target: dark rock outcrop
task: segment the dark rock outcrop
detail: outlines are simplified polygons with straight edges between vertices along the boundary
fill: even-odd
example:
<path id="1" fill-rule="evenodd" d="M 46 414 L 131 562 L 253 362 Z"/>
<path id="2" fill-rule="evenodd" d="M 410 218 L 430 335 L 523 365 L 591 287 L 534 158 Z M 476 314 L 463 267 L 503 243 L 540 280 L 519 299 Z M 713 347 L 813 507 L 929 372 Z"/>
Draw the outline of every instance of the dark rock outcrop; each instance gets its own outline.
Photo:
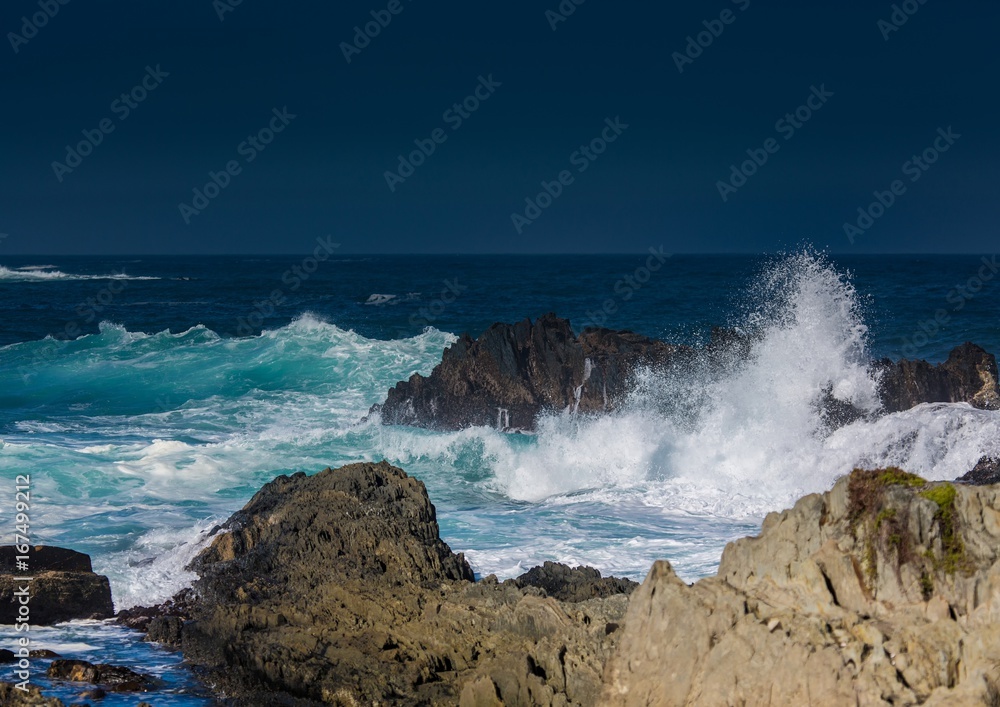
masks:
<path id="1" fill-rule="evenodd" d="M 564 602 L 576 602 L 622 594 L 629 594 L 640 585 L 632 580 L 610 577 L 602 577 L 600 572 L 594 568 L 583 566 L 572 568 L 560 563 L 545 562 L 543 566 L 535 567 L 511 581 L 517 587 L 534 587 L 542 589 L 547 595 Z"/>
<path id="2" fill-rule="evenodd" d="M 1000 409 L 1000 391 L 996 357 L 975 344 L 967 343 L 954 349 L 943 364 L 934 365 L 922 360 L 901 360 L 895 363 L 883 358 L 877 366 L 882 371 L 881 396 L 885 410 L 890 413 L 906 410 L 922 403 L 949 402 L 966 402 L 980 408 L 993 410 Z"/>
<path id="3" fill-rule="evenodd" d="M 161 643 L 168 646 L 179 647 L 181 643 L 183 630 L 186 622 L 191 618 L 198 599 L 190 589 L 185 589 L 163 604 L 150 607 L 137 606 L 119 611 L 115 618 L 117 623 L 142 632 L 146 633 L 146 640 Z"/>
<path id="4" fill-rule="evenodd" d="M 472 426 L 488 426 L 506 430 L 533 431 L 539 413 L 566 411 L 591 413 L 615 410 L 625 401 L 635 386 L 635 372 L 647 368 L 690 382 L 682 395 L 672 396 L 675 406 L 697 406 L 697 386 L 693 381 L 719 376 L 750 359 L 754 337 L 734 330 L 714 328 L 709 344 L 700 349 L 670 344 L 627 331 L 588 328 L 576 337 L 568 321 L 547 313 L 534 322 L 526 319 L 515 324 L 495 323 L 475 341 L 466 334 L 444 351 L 442 361 L 427 377 L 417 374 L 393 387 L 382 404 L 373 406 L 371 413 L 380 413 L 382 422 L 440 429 L 460 429 Z M 953 350 L 945 363 L 934 365 L 924 361 L 877 361 L 872 367 L 881 378 L 880 394 L 884 412 L 899 412 L 929 402 L 966 402 L 984 409 L 1000 409 L 1000 389 L 995 356 L 969 342 Z M 817 403 L 824 421 L 833 430 L 867 415 L 849 402 L 836 399 L 828 389 Z"/>
<path id="5" fill-rule="evenodd" d="M 34 579 L 29 582 L 18 582 L 15 578 L 24 576 L 26 572 L 17 570 L 15 557 L 18 553 L 13 546 L 0 547 L 0 624 L 15 624 L 20 604 L 16 593 L 25 587 L 30 587 L 29 617 L 31 625 L 47 625 L 75 619 L 104 619 L 114 615 L 110 585 L 107 577 L 93 573 L 89 556 L 64 548 L 41 546 L 34 547 L 30 550 L 27 575 Z"/>
<path id="6" fill-rule="evenodd" d="M 1000 460 L 984 456 L 978 462 L 972 470 L 955 480 L 959 482 L 974 485 L 983 485 L 1000 484 Z"/>
<path id="7" fill-rule="evenodd" d="M 495 323 L 476 340 L 465 334 L 444 352 L 442 361 L 427 378 L 418 374 L 390 389 L 385 403 L 372 407 L 386 424 L 402 424 L 447 429 L 459 429 L 471 426 L 493 426 L 503 429 L 532 430 L 538 414 L 545 410 L 591 412 L 613 409 L 628 392 L 630 378 L 639 365 L 662 366 L 689 350 L 626 331 L 587 329 L 577 338 L 568 321 L 549 313 L 532 322 L 527 319 L 515 324 Z"/>
<path id="8" fill-rule="evenodd" d="M 46 675 L 51 678 L 73 682 L 80 682 L 99 686 L 113 692 L 145 692 L 155 689 L 157 681 L 149 676 L 138 673 L 126 667 L 107 664 L 94 664 L 80 660 L 65 660 L 61 659 L 51 662 Z"/>
<path id="9" fill-rule="evenodd" d="M 384 462 L 351 465 L 310 476 L 280 477 L 263 487 L 191 566 L 201 575 L 194 589 L 203 597 L 181 635 L 185 658 L 204 669 L 217 690 L 240 705 L 483 704 L 592 705 L 599 695 L 604 665 L 615 643 L 628 598 L 623 594 L 565 604 L 532 587 L 523 588 L 490 577 L 476 584 L 466 561 L 440 540 L 434 509 L 421 482 Z"/>

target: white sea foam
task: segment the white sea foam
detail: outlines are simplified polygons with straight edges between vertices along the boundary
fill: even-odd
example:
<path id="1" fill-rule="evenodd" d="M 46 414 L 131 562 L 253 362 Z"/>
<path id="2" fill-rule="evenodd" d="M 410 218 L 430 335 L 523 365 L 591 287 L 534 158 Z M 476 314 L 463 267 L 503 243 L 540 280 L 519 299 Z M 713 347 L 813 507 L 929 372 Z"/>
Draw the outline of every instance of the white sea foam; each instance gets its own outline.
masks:
<path id="1" fill-rule="evenodd" d="M 0 281 L 44 282 L 50 281 L 85 280 L 158 280 L 161 278 L 148 276 L 132 276 L 122 273 L 118 273 L 91 275 L 67 273 L 58 270 L 52 265 L 42 265 L 38 266 L 28 266 L 12 269 L 0 265 Z"/>

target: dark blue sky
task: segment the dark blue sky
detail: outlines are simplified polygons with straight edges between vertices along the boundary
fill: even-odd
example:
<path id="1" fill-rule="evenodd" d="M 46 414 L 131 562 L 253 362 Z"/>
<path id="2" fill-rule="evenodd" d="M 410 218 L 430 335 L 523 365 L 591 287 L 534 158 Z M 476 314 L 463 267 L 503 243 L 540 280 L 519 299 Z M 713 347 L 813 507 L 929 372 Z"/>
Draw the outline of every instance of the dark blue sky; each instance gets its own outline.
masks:
<path id="1" fill-rule="evenodd" d="M 0 13 L 3 147 L 0 180 L 0 251 L 31 254 L 282 253 L 310 251 L 317 236 L 332 234 L 345 253 L 526 252 L 638 252 L 659 244 L 670 252 L 750 252 L 789 249 L 805 242 L 837 252 L 994 252 L 1000 203 L 1000 142 L 997 135 L 1000 4 L 991 1 L 901 3 L 916 11 L 897 29 L 889 26 L 894 10 L 891 2 L 769 3 L 758 0 L 640 3 L 586 0 L 552 30 L 559 1 L 479 4 L 401 0 L 391 16 L 388 0 L 283 3 L 272 0 L 244 0 L 218 19 L 225 0 L 66 1 L 6 0 Z M 391 191 L 385 175 L 422 140 L 428 149 L 438 129 L 434 153 Z M 178 208 L 232 161 L 228 185 L 197 214 Z M 375 11 L 392 21 L 347 63 L 343 47 Z M 707 22 L 719 35 L 679 72 L 677 55 Z M 777 122 L 821 89 L 827 96 L 797 128 Z M 112 128 L 74 168 L 66 150 L 101 128 Z M 537 213 L 525 205 L 565 170 L 557 199 Z M 891 206 L 869 224 L 859 213 L 900 180 Z M 475 91 L 489 97 L 461 121 L 447 111 Z M 262 150 L 243 142 L 271 124 L 284 129 Z M 146 98 L 130 107 L 119 99 L 146 77 L 152 67 Z M 750 159 L 747 150 L 768 161 L 733 179 L 731 165 Z M 603 134 L 616 139 L 599 155 L 576 152 Z M 904 164 L 929 148 L 935 164 Z M 860 221 L 851 243 L 843 225 Z M 961 136 L 938 140 L 938 128 Z M 628 128 L 604 129 L 617 118 Z"/>

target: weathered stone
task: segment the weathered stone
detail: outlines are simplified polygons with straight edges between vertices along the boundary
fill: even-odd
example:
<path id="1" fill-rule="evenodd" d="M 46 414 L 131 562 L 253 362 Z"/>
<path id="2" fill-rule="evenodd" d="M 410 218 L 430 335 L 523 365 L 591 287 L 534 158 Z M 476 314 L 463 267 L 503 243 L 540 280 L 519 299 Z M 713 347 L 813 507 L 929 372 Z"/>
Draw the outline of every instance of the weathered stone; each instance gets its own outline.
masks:
<path id="1" fill-rule="evenodd" d="M 0 624 L 15 624 L 20 605 L 17 592 L 28 586 L 30 593 L 30 624 L 35 625 L 47 625 L 75 619 L 104 619 L 114 615 L 110 584 L 106 576 L 94 574 L 90 569 L 90 560 L 88 556 L 61 548 L 40 546 L 33 549 L 30 555 L 30 575 L 34 580 L 27 582 L 18 580 L 24 573 L 0 573 Z M 8 546 L 0 549 L 11 559 L 12 547 Z M 48 567 L 69 568 L 53 570 Z"/>
<path id="2" fill-rule="evenodd" d="M 666 343 L 631 332 L 590 328 L 575 337 L 569 321 L 547 313 L 533 322 L 527 319 L 514 324 L 496 323 L 475 340 L 466 334 L 444 351 L 441 363 L 427 376 L 415 374 L 389 391 L 383 404 L 372 407 L 384 424 L 401 424 L 444 429 L 489 426 L 507 430 L 534 430 L 539 413 L 565 411 L 599 413 L 614 410 L 626 402 L 635 386 L 637 372 L 652 368 L 664 379 L 700 380 L 724 375 L 750 358 L 754 338 L 734 330 L 714 329 L 708 346 L 698 349 Z M 969 342 L 953 350 L 946 362 L 936 366 L 924 361 L 875 361 L 872 367 L 880 379 L 880 394 L 884 412 L 896 412 L 930 402 L 966 402 L 984 409 L 1000 409 L 1000 388 L 995 357 Z M 868 415 L 849 401 L 837 399 L 830 388 L 822 393 L 816 404 L 827 427 L 836 429 Z M 689 395 L 666 396 L 669 404 L 686 405 Z"/>
<path id="3" fill-rule="evenodd" d="M 532 322 L 527 319 L 515 324 L 495 323 L 475 341 L 466 334 L 444 352 L 442 361 L 427 378 L 418 374 L 390 389 L 385 402 L 371 410 L 381 413 L 383 423 L 454 429 L 476 426 L 492 426 L 504 429 L 532 430 L 539 412 L 569 410 L 581 412 L 596 412 L 613 409 L 626 396 L 633 373 L 640 366 L 661 366 L 667 364 L 686 349 L 626 331 L 587 329 L 577 339 L 568 321 L 549 313 Z"/>
<path id="4" fill-rule="evenodd" d="M 83 553 L 64 548 L 52 546 L 33 546 L 28 553 L 28 564 L 32 573 L 49 571 L 90 573 L 93 571 L 90 557 Z M 18 553 L 14 545 L 0 546 L 0 574 L 24 575 L 22 571 L 18 570 L 16 565 Z"/>
<path id="5" fill-rule="evenodd" d="M 7 707 L 66 707 L 60 699 L 45 697 L 38 686 L 28 686 L 27 690 L 20 690 L 14 683 L 0 682 L 0 705 Z"/>
<path id="6" fill-rule="evenodd" d="M 621 622 L 628 600 L 623 594 L 569 604 L 494 579 L 475 584 L 467 563 L 440 540 L 434 510 L 421 483 L 385 463 L 355 464 L 309 476 L 280 477 L 266 486 L 225 525 L 225 531 L 192 563 L 202 577 L 195 586 L 204 599 L 181 634 L 184 657 L 207 670 L 212 682 L 239 704 L 319 703 L 343 705 L 364 704 L 594 704 L 600 692 L 604 665 L 620 631 L 607 632 L 606 625 Z"/>
<path id="7" fill-rule="evenodd" d="M 984 456 L 978 462 L 972 470 L 956 480 L 959 482 L 975 485 L 988 485 L 1000 483 L 1000 460 Z"/>
<path id="8" fill-rule="evenodd" d="M 936 365 L 920 360 L 913 361 L 905 359 L 894 363 L 886 359 L 881 361 L 878 366 L 881 371 L 881 395 L 884 408 L 889 412 L 903 411 L 922 403 L 945 402 L 966 402 L 980 408 L 995 410 L 1000 408 L 1000 390 L 996 357 L 975 344 L 966 343 L 951 352 L 946 362 Z"/>
<path id="9" fill-rule="evenodd" d="M 79 682 L 97 685 L 108 689 L 113 692 L 145 692 L 156 688 L 157 681 L 149 676 L 138 673 L 126 667 L 106 664 L 94 664 L 80 660 L 55 660 L 49 667 L 47 675 L 52 678 L 75 682 Z"/>
<path id="10" fill-rule="evenodd" d="M 594 568 L 581 566 L 574 568 L 559 563 L 545 562 L 543 566 L 534 567 L 510 582 L 519 587 L 536 587 L 545 591 L 547 595 L 560 601 L 575 602 L 621 594 L 629 594 L 639 585 L 634 581 L 612 577 L 602 577 L 600 572 Z"/>
<path id="11" fill-rule="evenodd" d="M 619 645 L 608 667 L 602 705 L 714 705 L 887 704 L 994 705 L 1000 692 L 1000 526 L 1000 488 L 930 484 L 904 472 L 891 469 L 855 473 L 838 481 L 828 494 L 805 496 L 791 509 L 766 517 L 760 536 L 736 541 L 726 546 L 717 576 L 688 586 L 677 578 L 667 562 L 658 562 L 632 597 Z"/>

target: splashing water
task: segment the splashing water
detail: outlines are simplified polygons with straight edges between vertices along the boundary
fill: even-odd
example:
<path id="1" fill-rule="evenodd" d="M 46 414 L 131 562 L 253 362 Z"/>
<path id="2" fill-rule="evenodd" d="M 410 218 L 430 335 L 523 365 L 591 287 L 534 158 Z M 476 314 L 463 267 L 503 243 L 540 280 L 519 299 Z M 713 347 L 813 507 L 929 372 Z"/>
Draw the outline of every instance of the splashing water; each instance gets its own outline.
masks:
<path id="1" fill-rule="evenodd" d="M 554 413 L 539 420 L 537 435 L 506 434 L 490 427 L 447 432 L 384 426 L 363 418 L 391 386 L 417 372 L 428 374 L 455 336 L 429 328 L 420 336 L 386 341 L 366 338 L 309 315 L 258 336 L 229 340 L 200 325 L 181 333 L 144 334 L 105 322 L 98 333 L 70 341 L 42 340 L 0 348 L 0 412 L 7 433 L 0 463 L 7 474 L 32 473 L 39 542 L 68 545 L 93 555 L 96 570 L 109 575 L 118 607 L 161 600 L 192 581 L 184 566 L 207 541 L 206 532 L 226 518 L 275 475 L 385 458 L 425 481 L 439 512 L 442 534 L 455 550 L 466 552 L 478 572 L 508 576 L 547 559 L 588 565 L 640 579 L 655 558 L 666 557 L 689 579 L 712 572 L 725 541 L 754 531 L 764 513 L 787 506 L 803 493 L 823 490 L 852 467 L 897 464 L 932 478 L 952 478 L 969 470 L 981 454 L 1000 452 L 1000 416 L 963 405 L 925 405 L 903 413 L 863 420 L 830 432 L 818 404 L 828 392 L 870 414 L 879 406 L 859 299 L 849 279 L 820 256 L 804 252 L 776 261 L 754 281 L 731 324 L 751 337 L 750 354 L 720 367 L 693 365 L 686 371 L 642 371 L 625 406 L 606 417 Z"/>

